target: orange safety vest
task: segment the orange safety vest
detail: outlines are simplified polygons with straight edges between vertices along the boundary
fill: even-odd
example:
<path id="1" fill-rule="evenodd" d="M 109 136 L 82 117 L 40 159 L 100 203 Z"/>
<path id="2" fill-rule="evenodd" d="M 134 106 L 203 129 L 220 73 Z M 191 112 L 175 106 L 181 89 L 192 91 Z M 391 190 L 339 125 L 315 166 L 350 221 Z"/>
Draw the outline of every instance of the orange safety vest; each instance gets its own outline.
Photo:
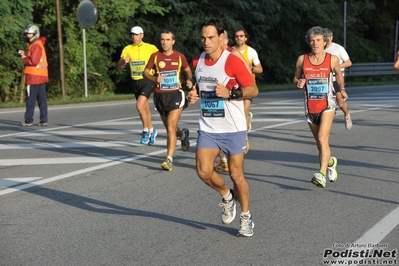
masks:
<path id="1" fill-rule="evenodd" d="M 46 54 L 43 43 L 41 41 L 37 41 L 36 44 L 38 44 L 42 49 L 42 53 L 40 61 L 36 66 L 25 66 L 25 68 L 24 73 L 27 74 L 41 76 L 48 76 L 48 64 Z M 32 55 L 31 54 L 31 49 L 32 45 L 31 45 L 28 50 L 28 56 Z"/>

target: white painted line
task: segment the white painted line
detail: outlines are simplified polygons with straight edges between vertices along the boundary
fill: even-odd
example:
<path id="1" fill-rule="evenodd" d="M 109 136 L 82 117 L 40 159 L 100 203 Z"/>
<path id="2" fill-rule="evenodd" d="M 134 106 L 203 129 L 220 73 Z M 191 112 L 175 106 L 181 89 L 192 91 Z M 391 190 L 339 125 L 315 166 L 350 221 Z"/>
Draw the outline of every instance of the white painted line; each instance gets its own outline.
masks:
<path id="1" fill-rule="evenodd" d="M 307 120 L 304 119 L 306 118 L 301 118 L 303 119 L 299 119 L 288 122 L 272 125 L 259 128 L 257 128 L 251 129 L 251 133 L 253 131 L 259 131 L 261 130 L 273 128 L 280 127 L 293 124 L 298 123 L 302 123 Z"/>
<path id="2" fill-rule="evenodd" d="M 374 248 L 370 247 L 369 248 L 369 244 L 379 246 L 375 244 L 385 244 L 380 242 L 394 229 L 399 225 L 399 207 L 396 207 L 394 210 L 378 222 L 366 232 L 357 240 L 353 243 L 354 245 L 346 249 L 348 250 L 352 250 L 352 255 L 354 251 L 371 250 Z M 352 265 L 356 266 L 359 263 L 355 263 L 353 258 L 346 258 L 339 257 L 334 260 L 339 260 L 347 262 L 351 261 Z M 391 246 L 389 250 L 393 249 Z M 388 245 L 390 244 L 386 243 Z"/>
<path id="3" fill-rule="evenodd" d="M 289 115 L 304 116 L 305 112 L 303 111 L 303 107 L 301 107 L 301 110 L 293 111 L 285 111 L 271 112 L 252 112 L 255 116 L 255 114 L 260 115 L 278 116 L 285 115 Z M 285 119 L 287 119 L 286 117 Z"/>
<path id="4" fill-rule="evenodd" d="M 252 107 L 253 106 L 279 106 L 284 105 L 291 106 L 295 105 L 304 107 L 303 106 L 303 100 L 299 99 L 293 99 L 291 100 L 278 101 L 270 102 L 265 102 L 255 103 L 251 104 L 251 109 Z"/>
<path id="5" fill-rule="evenodd" d="M 398 206 L 390 213 L 382 219 L 365 233 L 364 233 L 362 237 L 358 239 L 355 243 L 375 243 L 373 244 L 379 243 L 397 226 L 399 225 L 399 206 Z"/>
<path id="6" fill-rule="evenodd" d="M 104 142 L 86 142 L 56 143 L 34 143 L 24 144 L 20 143 L 0 144 L 0 150 L 6 150 L 27 149 L 53 149 L 76 148 L 100 148 L 123 147 L 130 147 L 147 146 L 147 144 L 142 144 L 138 142 L 123 142 L 108 141 Z M 166 146 L 166 139 L 157 139 L 155 147 L 160 146 Z"/>
<path id="7" fill-rule="evenodd" d="M 304 104 L 303 102 L 284 103 L 272 103 L 264 102 L 266 103 L 252 104 L 251 105 L 251 111 L 252 109 L 252 108 L 259 109 L 265 109 L 265 108 L 274 110 L 285 109 L 302 108 L 303 110 Z"/>
<path id="8" fill-rule="evenodd" d="M 265 110 L 266 107 L 267 109 L 268 110 L 277 110 L 277 111 L 273 112 L 269 112 L 269 113 L 280 114 L 280 111 L 278 111 L 279 110 L 299 109 L 300 108 L 303 113 L 304 111 L 303 103 L 300 105 L 292 105 L 292 104 L 285 106 L 272 104 L 270 105 L 264 104 L 266 105 L 251 105 L 250 109 L 253 110 Z"/>
<path id="9" fill-rule="evenodd" d="M 396 107 L 391 105 L 388 106 L 384 104 L 369 104 L 361 103 L 363 104 L 359 104 L 356 106 L 363 107 L 378 107 L 378 109 L 385 108 L 389 108 Z M 377 100 L 376 102 L 378 102 Z"/>
<path id="10" fill-rule="evenodd" d="M 52 110 L 74 109 L 75 109 L 77 105 L 80 108 L 91 108 L 96 107 L 94 108 L 108 106 L 113 106 L 118 105 L 116 106 L 125 105 L 132 105 L 132 101 L 128 100 L 125 101 L 111 102 L 92 103 L 88 104 L 78 104 L 68 105 L 54 106 L 50 106 L 47 108 L 51 111 Z M 15 109 L 8 109 L 0 111 L 0 113 L 4 114 L 15 113 L 23 113 L 25 112 L 25 108 L 17 108 Z M 39 107 L 35 107 L 35 111 L 39 111 Z M 135 100 L 133 100 L 134 104 Z"/>
<path id="11" fill-rule="evenodd" d="M 117 161 L 126 158 L 122 156 L 108 157 L 88 157 L 83 156 L 79 157 L 75 157 L 53 158 L 42 158 L 20 159 L 4 159 L 0 160 L 0 166 L 14 166 L 35 165 L 68 164 L 102 163 L 106 163 L 110 161 Z"/>
<path id="12" fill-rule="evenodd" d="M 22 143 L 18 143 L 0 144 L 0 150 L 6 150 L 27 149 L 51 149 L 74 148 L 87 148 L 91 147 L 96 148 L 124 147 L 130 147 L 143 146 L 145 145 L 138 142 L 109 141 L 103 142 L 69 142 L 47 143 L 42 142 L 34 143 L 27 143 L 29 144 Z M 166 144 L 166 141 L 160 140 L 159 142 L 157 139 L 156 145 L 161 145 Z"/>
<path id="13" fill-rule="evenodd" d="M 142 122 L 140 121 L 124 121 L 126 122 L 120 121 L 111 121 L 109 122 L 101 122 L 94 124 L 97 126 L 105 126 L 103 125 L 109 126 L 113 126 L 117 125 L 126 126 L 139 125 L 141 128 Z M 152 124 L 158 125 L 162 125 L 163 128 L 163 122 L 158 120 L 155 121 L 152 121 Z"/>
<path id="14" fill-rule="evenodd" d="M 150 153 L 145 154 L 132 157 L 129 157 L 115 161 L 110 162 L 100 165 L 91 167 L 68 173 L 52 177 L 39 180 L 33 182 L 27 183 L 0 191 L 0 196 L 27 189 L 33 187 L 38 186 L 55 181 L 71 177 L 93 171 L 113 166 L 120 164 L 149 157 L 163 153 L 166 153 L 166 148 L 161 150 Z M 196 145 L 196 142 L 190 142 L 191 144 Z"/>
<path id="15" fill-rule="evenodd" d="M 137 141 L 133 142 L 111 141 L 104 141 L 102 142 L 68 142 L 48 143 L 44 142 L 32 143 L 16 143 L 0 144 L 0 150 L 11 150 L 34 149 L 59 149 L 80 148 L 101 148 L 124 147 L 130 147 L 147 146 L 147 144 L 142 144 Z M 158 138 L 154 146 L 155 147 L 162 146 L 166 146 L 167 139 L 161 138 L 163 139 Z M 190 138 L 191 141 L 196 138 Z"/>
<path id="16" fill-rule="evenodd" d="M 58 130 L 63 129 L 73 128 L 77 128 L 87 126 L 94 125 L 101 122 L 99 122 L 94 122 L 90 123 L 75 125 L 64 126 L 51 128 L 46 128 L 38 130 L 33 130 L 15 133 L 0 135 L 0 138 L 12 137 L 29 135 L 34 132 L 49 132 Z M 102 124 L 103 123 L 109 121 L 117 121 L 128 120 L 137 118 L 138 120 L 138 117 L 130 117 L 128 118 L 122 118 L 109 120 L 105 121 L 101 121 Z"/>
<path id="17" fill-rule="evenodd" d="M 0 181 L 0 187 L 9 187 L 17 185 L 22 183 L 26 183 L 34 181 L 43 178 L 41 177 L 23 177 L 19 178 L 15 177 L 17 178 L 1 178 Z"/>
<path id="18" fill-rule="evenodd" d="M 251 123 L 262 122 L 285 122 L 294 121 L 298 121 L 299 117 L 302 121 L 304 116 L 304 115 L 302 116 L 298 116 L 290 118 L 253 118 L 251 121 Z"/>
<path id="19" fill-rule="evenodd" d="M 272 125 L 259 128 L 255 128 L 251 129 L 251 133 L 253 131 L 260 131 L 266 129 L 274 128 L 288 125 L 297 123 L 306 122 L 306 119 L 303 115 L 303 118 L 294 120 L 288 122 Z M 377 108 L 371 108 L 363 110 L 359 110 L 353 111 L 351 109 L 351 114 L 355 113 L 366 112 L 364 111 L 378 110 L 383 108 L 381 107 Z M 339 116 L 344 114 L 341 112 L 337 112 L 337 114 L 335 114 Z M 389 106 L 384 106 L 385 108 L 389 108 Z"/>
<path id="20" fill-rule="evenodd" d="M 142 132 L 139 130 L 74 130 L 72 131 L 56 131 L 52 132 L 48 131 L 44 132 L 38 131 L 29 133 L 28 136 L 30 137 L 34 137 L 53 136 L 75 136 L 96 135 L 119 135 L 123 134 L 130 135 L 135 134 L 139 134 Z"/>

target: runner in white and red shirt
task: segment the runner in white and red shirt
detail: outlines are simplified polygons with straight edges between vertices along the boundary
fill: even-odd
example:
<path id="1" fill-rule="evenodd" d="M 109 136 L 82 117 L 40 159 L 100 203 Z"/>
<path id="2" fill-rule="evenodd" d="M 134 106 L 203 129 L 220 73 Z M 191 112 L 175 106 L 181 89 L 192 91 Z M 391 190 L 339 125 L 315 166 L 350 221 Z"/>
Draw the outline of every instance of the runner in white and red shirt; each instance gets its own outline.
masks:
<path id="1" fill-rule="evenodd" d="M 241 207 L 239 236 L 252 236 L 254 224 L 249 208 L 249 186 L 243 172 L 244 153 L 246 149 L 246 134 L 247 128 L 243 102 L 244 98 L 254 97 L 258 96 L 258 88 L 253 78 L 242 61 L 236 56 L 221 47 L 221 43 L 224 37 L 224 30 L 223 23 L 216 19 L 210 19 L 201 26 L 201 39 L 204 52 L 193 59 L 193 63 L 197 85 L 189 92 L 188 97 L 190 103 L 194 103 L 200 100 L 201 108 L 197 145 L 196 158 L 197 172 L 202 181 L 218 192 L 223 198 L 220 205 L 223 209 L 222 216 L 222 222 L 226 224 L 231 223 L 236 215 L 237 198 Z M 228 156 L 230 170 L 229 174 L 234 186 L 234 190 L 228 188 L 224 180 L 214 169 L 213 164 L 219 153 L 222 149 Z"/>

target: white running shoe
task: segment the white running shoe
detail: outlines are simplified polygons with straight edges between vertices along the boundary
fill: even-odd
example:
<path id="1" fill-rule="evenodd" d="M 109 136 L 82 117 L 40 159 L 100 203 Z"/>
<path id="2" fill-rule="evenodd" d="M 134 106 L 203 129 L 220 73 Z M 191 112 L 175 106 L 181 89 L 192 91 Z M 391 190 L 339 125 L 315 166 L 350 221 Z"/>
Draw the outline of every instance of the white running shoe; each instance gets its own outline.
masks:
<path id="1" fill-rule="evenodd" d="M 336 157 L 331 157 L 333 161 L 333 165 L 327 168 L 327 177 L 331 183 L 336 181 L 338 177 L 338 173 L 336 169 L 337 164 L 337 160 L 338 161 Z"/>
<path id="2" fill-rule="evenodd" d="M 250 215 L 242 215 L 241 213 L 240 218 L 240 228 L 238 232 L 237 236 L 244 237 L 248 237 L 253 236 L 253 230 L 254 226 L 255 226 L 253 221 L 252 220 L 252 216 Z"/>
<path id="3" fill-rule="evenodd" d="M 346 118 L 345 119 L 345 126 L 347 130 L 350 130 L 351 129 L 353 125 L 350 115 Z"/>
<path id="4" fill-rule="evenodd" d="M 324 188 L 326 187 L 326 179 L 319 171 L 317 174 L 316 172 L 311 180 L 311 182 L 317 186 Z"/>
<path id="5" fill-rule="evenodd" d="M 232 192 L 233 199 L 229 201 L 225 201 L 223 198 L 221 203 L 218 205 L 223 208 L 222 215 L 222 221 L 224 224 L 228 224 L 232 222 L 235 218 L 236 214 L 236 205 L 237 201 L 234 194 L 233 190 L 230 190 L 231 194 Z"/>
<path id="6" fill-rule="evenodd" d="M 253 113 L 251 112 L 248 113 L 249 119 L 249 125 L 248 132 L 252 129 L 252 125 L 251 122 L 253 117 Z"/>

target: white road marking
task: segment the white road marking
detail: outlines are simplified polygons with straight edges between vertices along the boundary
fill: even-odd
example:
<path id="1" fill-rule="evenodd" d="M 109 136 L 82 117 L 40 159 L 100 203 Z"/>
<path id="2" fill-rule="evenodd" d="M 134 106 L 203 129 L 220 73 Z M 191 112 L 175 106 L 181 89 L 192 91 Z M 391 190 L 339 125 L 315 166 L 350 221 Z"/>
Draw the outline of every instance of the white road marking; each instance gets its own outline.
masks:
<path id="1" fill-rule="evenodd" d="M 352 250 L 352 255 L 354 251 L 360 252 L 366 250 L 372 250 L 373 248 L 368 246 L 369 244 L 373 245 L 380 244 L 385 244 L 380 242 L 394 229 L 399 225 L 399 207 L 397 207 L 378 222 L 366 232 L 357 240 L 353 243 L 354 245 L 346 249 L 348 250 Z M 334 260 L 338 260 L 345 261 L 347 264 L 350 260 L 351 264 L 355 266 L 359 264 L 353 261 L 360 261 L 353 258 L 353 257 L 349 258 L 345 257 L 339 257 Z M 393 247 L 390 247 L 385 251 L 393 249 Z M 381 258 L 373 258 L 377 260 Z"/>
<path id="2" fill-rule="evenodd" d="M 136 142 L 113 141 L 99 142 L 93 141 L 91 142 L 64 142 L 50 143 L 46 142 L 24 143 L 18 143 L 0 144 L 0 150 L 6 150 L 29 149 L 47 149 L 80 148 L 100 148 L 123 147 L 128 147 L 147 146 L 136 141 Z M 156 145 L 166 145 L 166 140 L 161 140 L 157 139 Z"/>
<path id="3" fill-rule="evenodd" d="M 0 191 L 0 196 L 27 189 L 33 187 L 41 185 L 55 181 L 71 177 L 93 171 L 113 166 L 120 164 L 149 157 L 163 153 L 166 153 L 166 148 L 161 150 L 141 155 L 130 157 L 120 158 L 119 160 L 115 161 L 108 162 L 100 165 L 87 168 L 67 173 L 56 176 L 51 177 L 32 182 L 26 183 L 10 188 L 5 189 Z M 191 144 L 196 145 L 196 142 Z"/>
<path id="4" fill-rule="evenodd" d="M 12 178 L 1 178 L 0 181 L 0 187 L 10 187 L 23 183 L 27 183 L 32 182 L 36 180 L 43 178 L 41 177 L 25 177 L 17 178 L 19 177 L 16 177 Z"/>
<path id="5" fill-rule="evenodd" d="M 399 206 L 395 208 L 395 209 L 382 219 L 365 233 L 363 234 L 361 238 L 354 242 L 357 243 L 364 243 L 366 244 L 371 243 L 376 244 L 381 242 L 385 237 L 387 235 L 397 226 L 399 225 Z"/>
<path id="6" fill-rule="evenodd" d="M 16 166 L 33 165 L 37 165 L 68 164 L 102 163 L 106 163 L 110 161 L 117 161 L 126 158 L 123 156 L 97 157 L 82 156 L 77 157 L 73 157 L 51 158 L 41 158 L 19 159 L 4 159 L 0 160 L 0 166 Z"/>
<path id="7" fill-rule="evenodd" d="M 80 108 L 95 108 L 107 106 L 113 106 L 118 105 L 116 106 L 125 105 L 133 105 L 132 101 L 126 100 L 127 101 L 109 102 L 105 102 L 89 104 L 76 104 L 70 105 L 54 106 L 50 106 L 49 105 L 48 110 L 56 110 L 71 109 L 75 109 L 77 105 Z M 10 113 L 23 113 L 25 112 L 25 108 L 18 108 L 14 109 L 13 107 L 13 109 L 3 110 L 0 112 L 5 114 Z M 39 111 L 39 107 L 35 107 L 35 111 Z"/>

